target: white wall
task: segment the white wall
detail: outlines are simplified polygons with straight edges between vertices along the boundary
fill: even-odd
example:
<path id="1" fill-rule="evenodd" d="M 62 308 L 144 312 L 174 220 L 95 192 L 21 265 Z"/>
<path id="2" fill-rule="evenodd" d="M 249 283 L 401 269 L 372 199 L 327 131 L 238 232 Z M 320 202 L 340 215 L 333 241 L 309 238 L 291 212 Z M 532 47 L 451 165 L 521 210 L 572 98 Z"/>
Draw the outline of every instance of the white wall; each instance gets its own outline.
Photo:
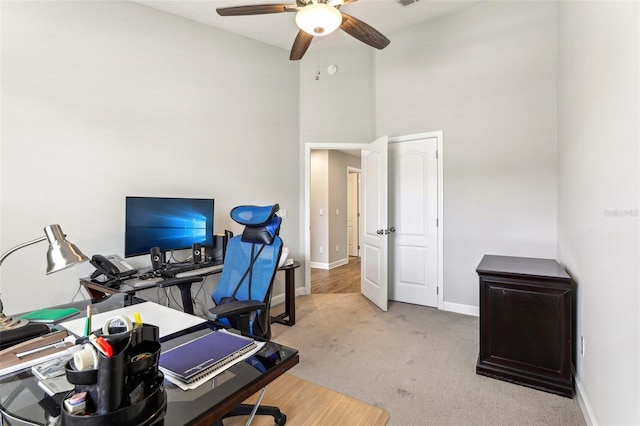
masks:
<path id="1" fill-rule="evenodd" d="M 216 199 L 215 231 L 240 230 L 229 218 L 229 209 L 240 204 L 267 204 L 277 202 L 289 212 L 280 233 L 293 258 L 300 258 L 299 238 L 298 135 L 298 66 L 288 61 L 288 52 L 129 2 L 2 2 L 2 50 L 1 227 L 1 251 L 41 235 L 44 226 L 56 222 L 87 255 L 123 253 L 124 203 L 126 195 L 193 197 L 212 197 Z M 78 278 L 93 271 L 88 264 L 45 277 L 45 242 L 14 253 L 2 265 L 1 296 L 8 314 L 70 301 L 78 287 Z M 282 294 L 284 277 L 279 276 L 274 294 Z M 149 265 L 148 257 L 133 260 L 134 264 Z M 210 300 L 208 289 L 199 299 Z"/>
<path id="2" fill-rule="evenodd" d="M 391 46 L 375 54 L 376 135 L 396 136 L 441 130 L 444 134 L 444 304 L 474 308 L 478 306 L 478 279 L 475 269 L 484 254 L 554 258 L 556 253 L 556 50 L 557 6 L 555 2 L 483 2 L 457 13 L 390 35 Z"/>
<path id="3" fill-rule="evenodd" d="M 328 214 L 329 200 L 329 187 L 328 174 L 329 152 L 326 150 L 312 150 L 310 153 L 310 248 L 309 258 L 311 263 L 315 267 L 328 264 L 329 256 L 329 218 Z"/>
<path id="4" fill-rule="evenodd" d="M 300 139 L 302 143 L 366 143 L 375 139 L 374 132 L 375 123 L 374 112 L 374 86 L 373 49 L 365 45 L 352 48 L 324 50 L 315 48 L 313 42 L 300 64 Z M 327 68 L 331 63 L 338 66 L 338 72 L 333 75 L 328 75 Z"/>
<path id="5" fill-rule="evenodd" d="M 360 153 L 358 150 L 356 156 L 339 151 L 333 150 L 329 152 L 329 174 L 328 178 L 329 194 L 329 246 L 330 250 L 329 261 L 329 265 L 338 265 L 348 263 L 348 257 L 347 212 L 347 190 L 347 167 L 361 168 Z"/>
<path id="6" fill-rule="evenodd" d="M 560 2 L 559 7 L 559 38 L 558 119 L 559 127 L 558 258 L 577 282 L 578 296 L 577 335 L 585 338 L 585 357 L 577 356 L 577 381 L 589 422 L 602 425 L 640 425 L 640 285 L 639 263 L 640 255 L 639 198 L 640 176 L 639 140 L 640 94 L 640 8 L 638 2 Z"/>
<path id="7" fill-rule="evenodd" d="M 329 269 L 344 264 L 348 261 L 347 238 L 347 167 L 360 168 L 359 150 L 356 155 L 349 155 L 341 151 L 317 149 L 310 152 L 310 261 L 313 268 Z"/>

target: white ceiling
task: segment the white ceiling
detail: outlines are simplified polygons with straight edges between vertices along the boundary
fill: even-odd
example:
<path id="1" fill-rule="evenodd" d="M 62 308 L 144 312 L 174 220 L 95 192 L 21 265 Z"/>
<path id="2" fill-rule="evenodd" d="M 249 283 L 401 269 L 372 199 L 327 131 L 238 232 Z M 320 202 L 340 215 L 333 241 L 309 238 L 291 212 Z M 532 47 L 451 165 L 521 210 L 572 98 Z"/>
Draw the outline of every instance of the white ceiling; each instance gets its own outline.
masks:
<path id="1" fill-rule="evenodd" d="M 205 24 L 288 50 L 292 45 L 298 30 L 295 24 L 295 13 L 286 13 L 248 16 L 233 16 L 221 17 L 216 12 L 216 8 L 222 7 L 280 3 L 287 4 L 295 4 L 295 1 L 263 0 L 131 0 L 137 3 Z M 436 0 L 421 0 L 404 7 L 393 0 L 360 0 L 341 7 L 341 11 L 360 19 L 375 28 L 389 38 L 393 44 L 392 34 L 397 31 L 461 9 L 476 3 L 480 0 Z M 315 37 L 312 45 L 313 49 L 356 46 L 360 42 L 339 30 L 325 37 Z"/>

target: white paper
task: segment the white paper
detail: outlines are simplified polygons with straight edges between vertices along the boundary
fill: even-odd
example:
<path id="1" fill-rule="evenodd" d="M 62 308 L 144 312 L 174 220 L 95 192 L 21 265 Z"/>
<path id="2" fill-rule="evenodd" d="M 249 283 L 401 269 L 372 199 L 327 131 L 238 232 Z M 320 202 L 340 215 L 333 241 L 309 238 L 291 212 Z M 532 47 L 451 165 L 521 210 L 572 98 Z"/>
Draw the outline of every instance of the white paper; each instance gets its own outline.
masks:
<path id="1" fill-rule="evenodd" d="M 163 337 L 207 321 L 206 320 L 156 303 L 147 301 L 145 302 L 93 315 L 91 320 L 92 326 L 92 330 L 101 329 L 105 322 L 115 316 L 120 315 L 124 315 L 133 321 L 134 317 L 133 313 L 138 312 L 144 324 L 154 325 L 159 327 L 159 336 Z M 84 331 L 86 318 L 80 318 L 58 324 L 78 336 L 84 336 Z"/>

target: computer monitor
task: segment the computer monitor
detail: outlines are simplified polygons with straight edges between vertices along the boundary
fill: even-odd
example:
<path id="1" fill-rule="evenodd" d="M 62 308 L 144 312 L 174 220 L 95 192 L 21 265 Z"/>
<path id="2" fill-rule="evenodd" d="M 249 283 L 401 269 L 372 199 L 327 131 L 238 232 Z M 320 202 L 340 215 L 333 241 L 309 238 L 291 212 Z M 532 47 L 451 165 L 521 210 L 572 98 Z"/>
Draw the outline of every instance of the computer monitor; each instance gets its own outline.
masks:
<path id="1" fill-rule="evenodd" d="M 202 246 L 213 246 L 214 199 L 179 198 L 139 197 L 126 197 L 125 236 L 125 257 L 149 254 L 152 247 L 158 247 L 164 252 L 174 250 L 191 248 L 194 243 L 198 243 Z"/>

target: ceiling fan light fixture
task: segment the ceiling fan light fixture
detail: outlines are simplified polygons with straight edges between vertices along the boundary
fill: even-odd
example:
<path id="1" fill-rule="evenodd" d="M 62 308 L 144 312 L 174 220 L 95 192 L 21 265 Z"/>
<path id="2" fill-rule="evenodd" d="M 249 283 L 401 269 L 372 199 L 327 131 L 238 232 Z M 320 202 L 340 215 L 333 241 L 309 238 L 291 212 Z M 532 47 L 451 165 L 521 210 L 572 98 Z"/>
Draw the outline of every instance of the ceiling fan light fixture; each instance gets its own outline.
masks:
<path id="1" fill-rule="evenodd" d="M 316 3 L 307 5 L 298 11 L 295 18 L 297 26 L 302 30 L 311 35 L 316 36 L 324 36 L 336 30 L 342 24 L 342 15 L 340 11 L 331 5 L 323 3 Z"/>

